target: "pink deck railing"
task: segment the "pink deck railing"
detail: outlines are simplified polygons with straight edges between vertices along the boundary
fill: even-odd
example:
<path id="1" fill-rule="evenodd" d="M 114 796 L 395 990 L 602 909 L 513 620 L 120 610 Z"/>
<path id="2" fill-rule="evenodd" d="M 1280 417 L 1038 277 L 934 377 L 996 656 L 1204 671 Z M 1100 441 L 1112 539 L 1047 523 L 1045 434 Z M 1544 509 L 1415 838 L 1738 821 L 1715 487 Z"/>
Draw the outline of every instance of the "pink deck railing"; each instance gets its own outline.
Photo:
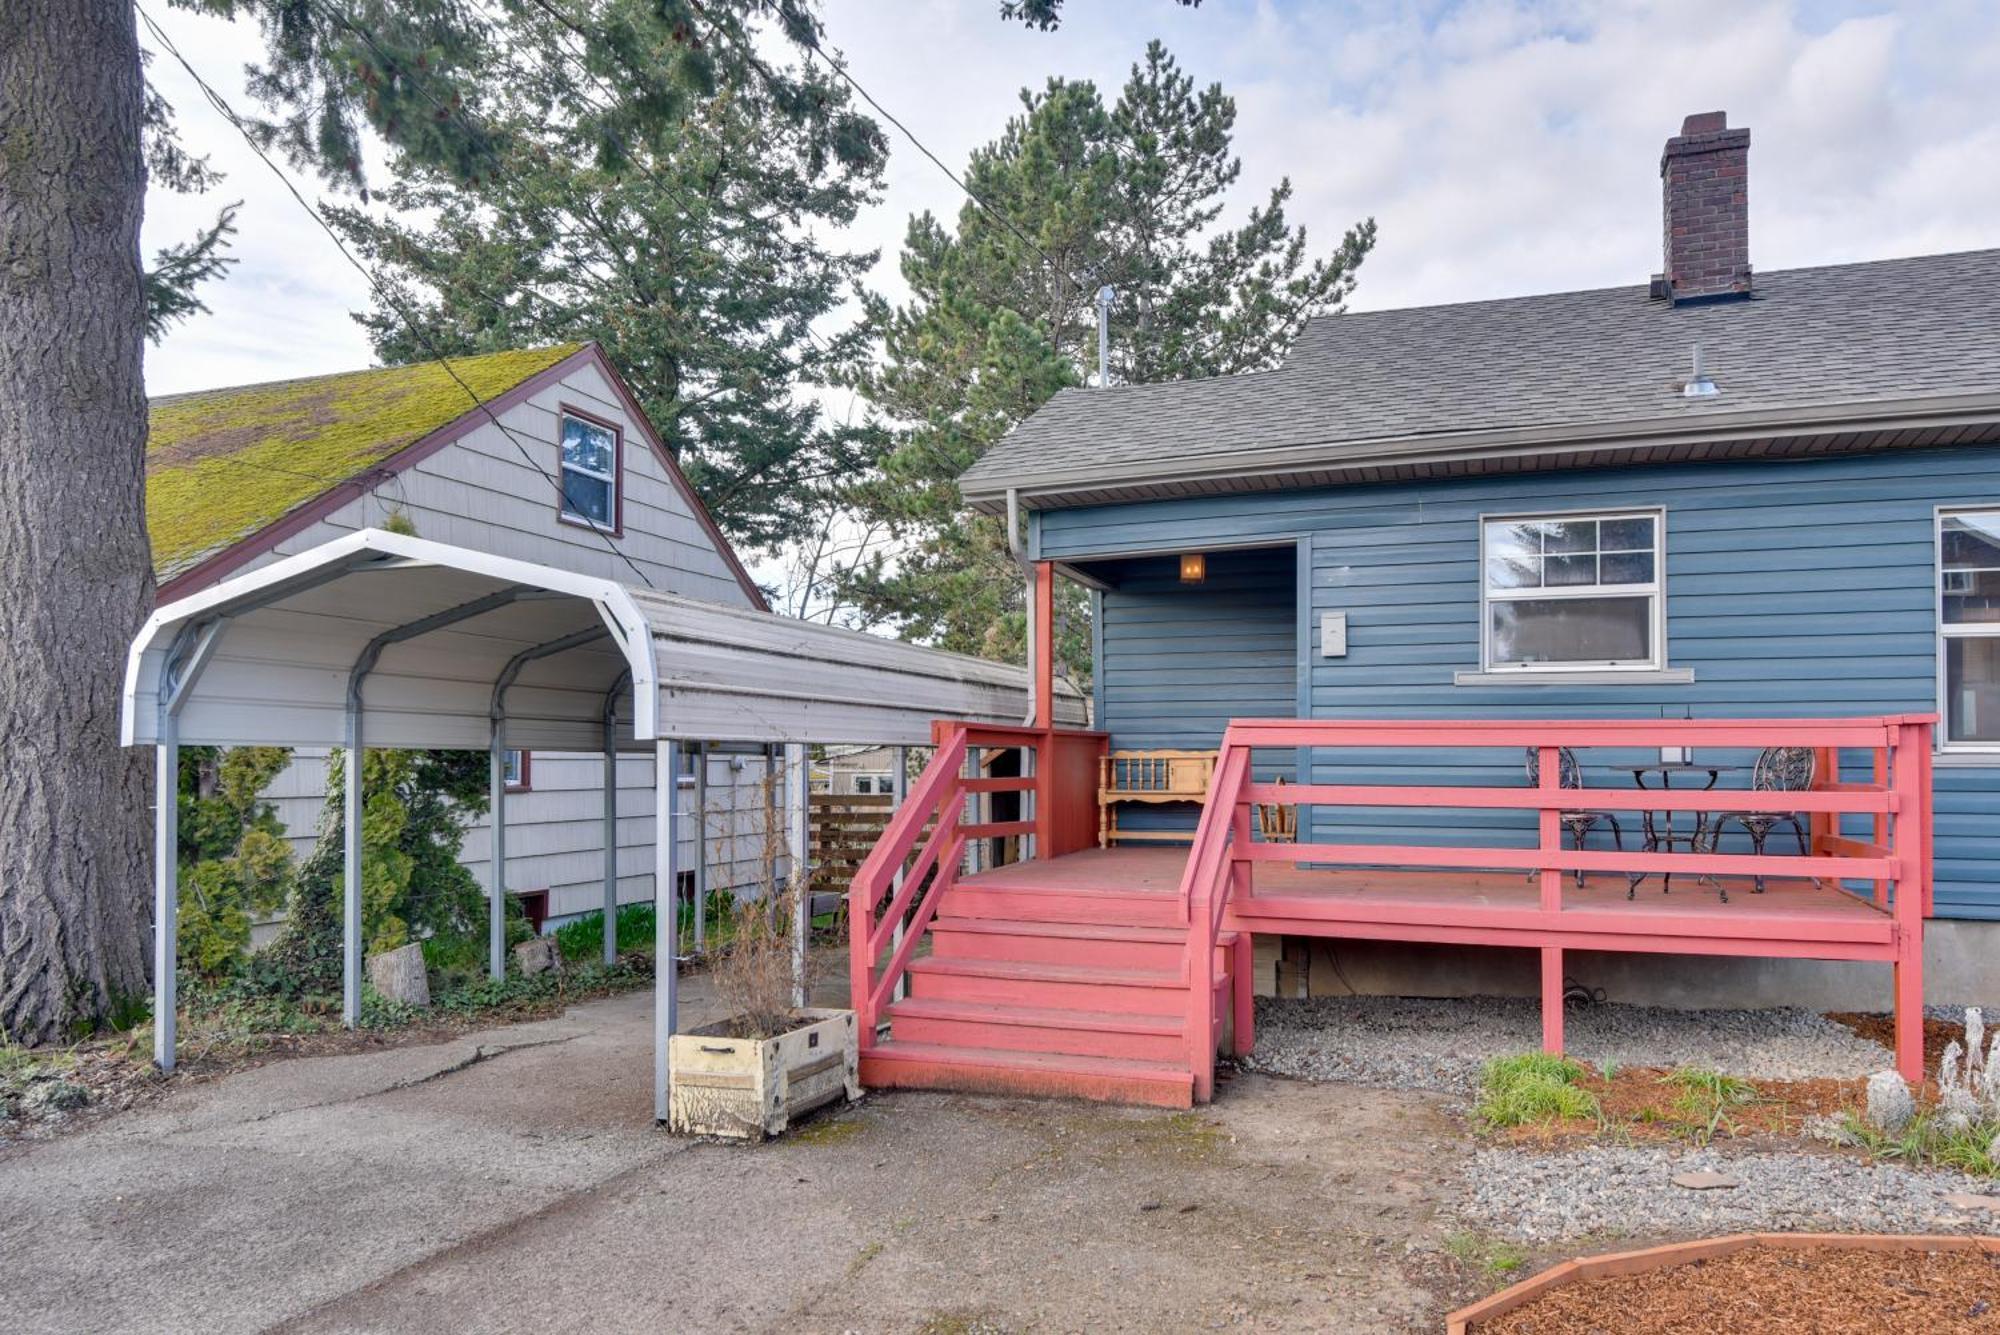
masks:
<path id="1" fill-rule="evenodd" d="M 973 840 L 1013 840 L 1023 857 L 1058 857 L 1095 843 L 1095 782 L 1107 735 L 1091 731 L 939 723 L 934 728 L 935 752 L 856 874 L 849 893 L 850 983 L 861 1049 L 874 1047 L 877 1027 L 945 895 L 959 875 Z M 968 819 L 969 797 L 1020 793 L 1023 810 L 1017 819 L 1001 821 Z M 1000 755 L 1014 760 L 1017 774 L 991 775 L 983 762 Z"/>
<path id="2" fill-rule="evenodd" d="M 1930 906 L 1931 716 L 1846 719 L 1605 721 L 1582 722 L 1237 720 L 1228 727 L 1180 888 L 1188 914 L 1189 1042 L 1198 1099 L 1211 1094 L 1216 1041 L 1213 993 L 1216 937 L 1230 923 L 1252 929 L 1253 867 L 1271 861 L 1321 866 L 1535 873 L 1539 895 L 1527 907 L 1432 901 L 1392 907 L 1395 923 L 1364 893 L 1328 897 L 1294 911 L 1293 929 L 1355 935 L 1540 947 L 1545 1047 L 1562 1049 L 1563 948 L 1650 949 L 1684 952 L 1885 960 L 1895 965 L 1897 1065 L 1908 1078 L 1921 1078 L 1922 921 Z M 1748 909 L 1733 923 L 1712 907 L 1626 915 L 1566 905 L 1565 872 L 1687 874 L 1691 890 L 1698 876 L 1820 878 L 1830 884 L 1871 881 L 1874 905 L 1890 920 L 1885 929 L 1838 932 L 1804 917 Z M 1819 778 L 1809 791 L 1757 792 L 1735 789 L 1561 788 L 1559 748 L 1755 750 L 1777 746 L 1814 748 L 1820 755 Z M 1540 749 L 1539 786 L 1276 784 L 1250 780 L 1253 748 L 1331 749 L 1506 749 L 1517 762 L 1526 748 Z M 1334 843 L 1262 843 L 1251 838 L 1255 804 L 1424 809 L 1449 817 L 1454 810 L 1519 810 L 1537 813 L 1534 847 Z M 1707 851 L 1578 850 L 1563 847 L 1560 812 L 1580 809 L 1617 812 L 1794 812 L 1811 816 L 1811 852 L 1805 856 Z M 1842 782 L 1839 760 L 1858 751 L 1868 755 L 1867 781 Z M 1841 818 L 1865 817 L 1871 837 L 1853 838 Z"/>

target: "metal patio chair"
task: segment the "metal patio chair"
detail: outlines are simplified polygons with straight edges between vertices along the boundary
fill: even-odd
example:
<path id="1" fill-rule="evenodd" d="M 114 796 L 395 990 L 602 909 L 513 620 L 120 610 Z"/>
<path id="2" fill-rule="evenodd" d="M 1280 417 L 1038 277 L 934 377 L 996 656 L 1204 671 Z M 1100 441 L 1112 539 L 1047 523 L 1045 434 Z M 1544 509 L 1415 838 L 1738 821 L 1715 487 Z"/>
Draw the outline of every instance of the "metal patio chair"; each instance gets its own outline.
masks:
<path id="1" fill-rule="evenodd" d="M 1817 751 L 1808 747 L 1769 747 L 1760 753 L 1753 767 L 1751 789 L 1760 792 L 1793 792 L 1811 789 L 1816 776 Z M 1796 835 L 1801 856 L 1810 855 L 1805 821 L 1800 813 L 1752 812 L 1725 812 L 1715 817 L 1708 833 L 1709 850 L 1714 851 L 1719 844 L 1724 825 L 1733 820 L 1740 824 L 1749 836 L 1754 854 L 1762 855 L 1767 837 L 1780 825 L 1789 824 Z M 1760 874 L 1754 877 L 1754 893 L 1764 893 L 1766 876 Z"/>
<path id="2" fill-rule="evenodd" d="M 1577 852 L 1584 849 L 1585 839 L 1600 823 L 1609 826 L 1617 850 L 1623 851 L 1622 826 L 1613 812 L 1577 809 L 1558 812 L 1559 822 L 1569 831 Z M 1580 765 L 1573 751 L 1567 747 L 1558 748 L 1559 770 L 1559 786 L 1564 789 L 1578 789 L 1583 788 Z M 1528 747 L 1525 756 L 1526 777 L 1530 786 L 1539 786 L 1540 747 Z M 1586 884 L 1586 873 L 1580 869 L 1576 874 L 1579 889 Z M 1533 880 L 1538 873 L 1530 871 L 1528 879 Z"/>

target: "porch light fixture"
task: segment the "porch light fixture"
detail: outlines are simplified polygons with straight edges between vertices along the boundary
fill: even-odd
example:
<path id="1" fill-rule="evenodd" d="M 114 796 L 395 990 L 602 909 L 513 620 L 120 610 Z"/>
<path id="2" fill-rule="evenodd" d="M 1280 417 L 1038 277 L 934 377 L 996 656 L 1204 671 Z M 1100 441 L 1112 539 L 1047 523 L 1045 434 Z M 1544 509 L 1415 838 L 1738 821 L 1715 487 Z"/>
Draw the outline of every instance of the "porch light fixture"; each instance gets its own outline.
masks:
<path id="1" fill-rule="evenodd" d="M 1183 553 L 1179 559 L 1179 580 L 1185 584 L 1199 584 L 1205 580 L 1205 553 Z"/>

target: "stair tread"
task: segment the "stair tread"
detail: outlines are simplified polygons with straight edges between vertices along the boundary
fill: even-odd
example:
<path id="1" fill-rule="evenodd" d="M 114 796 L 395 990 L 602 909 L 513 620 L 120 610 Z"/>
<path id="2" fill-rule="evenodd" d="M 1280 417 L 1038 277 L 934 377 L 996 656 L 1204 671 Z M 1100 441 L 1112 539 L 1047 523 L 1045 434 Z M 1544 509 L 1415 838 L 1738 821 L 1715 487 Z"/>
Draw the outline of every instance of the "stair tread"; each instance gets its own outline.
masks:
<path id="1" fill-rule="evenodd" d="M 972 933 L 1051 936 L 1069 939 L 1184 944 L 1187 938 L 1186 927 L 1069 922 L 1003 918 L 974 918 L 940 914 L 931 923 L 931 931 L 956 931 Z M 1231 944 L 1237 935 L 1232 930 L 1218 933 L 1218 944 Z"/>
<path id="2" fill-rule="evenodd" d="M 982 881 L 977 876 L 955 882 L 951 889 L 969 893 L 1020 894 L 1061 897 L 1082 900 L 1111 899 L 1142 899 L 1152 902 L 1179 900 L 1179 887 L 1152 889 L 1141 887 L 1082 887 L 1043 884 L 1028 880 Z"/>
<path id="3" fill-rule="evenodd" d="M 867 1058 L 951 1065 L 969 1065 L 1168 1082 L 1189 1081 L 1192 1077 L 1187 1064 L 1122 1057 L 1116 1058 L 900 1041 L 891 1040 L 868 1049 Z"/>
<path id="4" fill-rule="evenodd" d="M 1086 983 L 1148 987 L 1185 988 L 1186 983 L 1181 971 L 1115 968 L 1096 966 L 929 955 L 909 960 L 909 971 L 1047 982 Z"/>
<path id="5" fill-rule="evenodd" d="M 1179 1035 L 1182 1031 L 1181 1017 L 1013 1005 L 910 997 L 890 1005 L 890 1016 L 1097 1030 L 1114 1030 L 1163 1035 Z"/>

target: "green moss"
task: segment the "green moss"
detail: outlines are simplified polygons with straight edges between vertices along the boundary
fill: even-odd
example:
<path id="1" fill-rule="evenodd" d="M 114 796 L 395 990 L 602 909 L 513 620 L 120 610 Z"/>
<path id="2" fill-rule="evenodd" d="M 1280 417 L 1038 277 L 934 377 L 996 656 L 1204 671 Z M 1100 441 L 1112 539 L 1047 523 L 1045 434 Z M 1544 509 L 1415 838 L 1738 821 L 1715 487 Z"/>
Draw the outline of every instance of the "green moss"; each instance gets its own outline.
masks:
<path id="1" fill-rule="evenodd" d="M 148 525 L 156 570 L 165 576 L 236 542 L 474 409 L 466 391 L 445 368 L 435 362 L 165 397 L 151 403 L 147 464 Z M 451 370 L 483 400 L 491 399 L 577 351 L 577 344 L 452 359 Z"/>
<path id="2" fill-rule="evenodd" d="M 793 1132 L 791 1137 L 798 1143 L 815 1146 L 827 1146 L 840 1144 L 859 1136 L 863 1130 L 863 1124 L 859 1119 L 851 1117 L 825 1116 L 811 1122 Z"/>

